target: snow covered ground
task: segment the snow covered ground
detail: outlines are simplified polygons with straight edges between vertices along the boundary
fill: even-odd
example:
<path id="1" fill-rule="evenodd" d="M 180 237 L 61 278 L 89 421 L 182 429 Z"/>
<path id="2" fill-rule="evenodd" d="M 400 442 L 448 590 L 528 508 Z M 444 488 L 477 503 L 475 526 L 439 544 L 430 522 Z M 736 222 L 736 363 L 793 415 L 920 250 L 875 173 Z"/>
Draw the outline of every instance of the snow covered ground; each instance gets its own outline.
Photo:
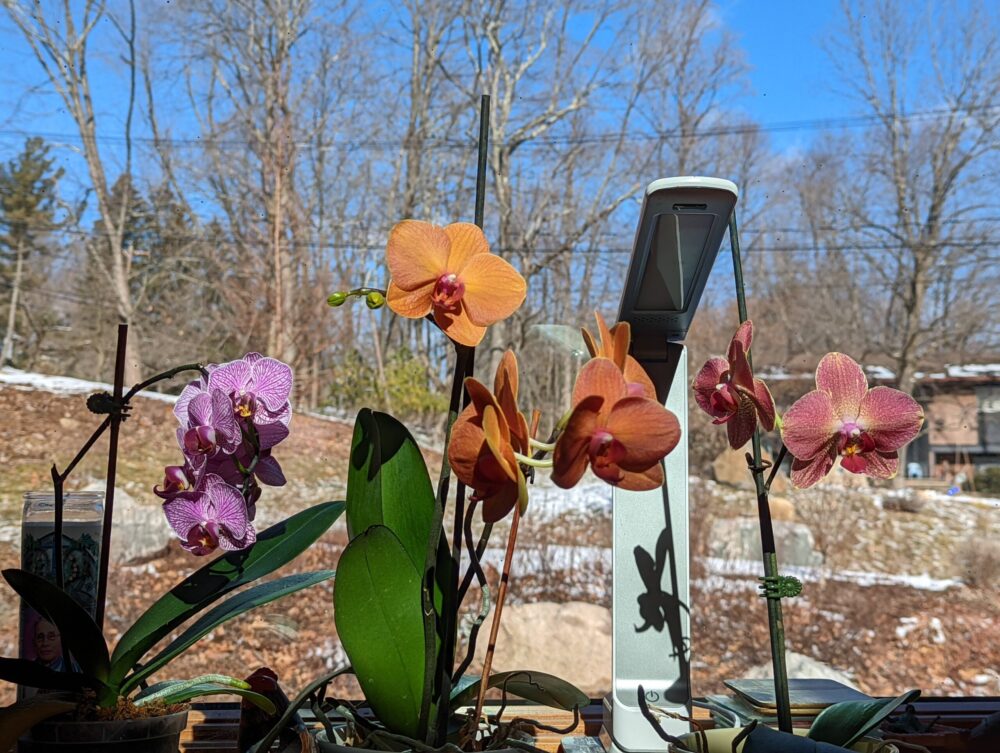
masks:
<path id="1" fill-rule="evenodd" d="M 69 377 L 55 376 L 23 371 L 5 367 L 0 370 L 0 385 L 10 386 L 17 389 L 46 391 L 58 395 L 89 394 L 102 391 L 112 392 L 113 385 L 106 383 L 90 381 Z M 142 397 L 172 404 L 176 402 L 177 396 L 149 391 L 143 391 L 137 394 Z"/>

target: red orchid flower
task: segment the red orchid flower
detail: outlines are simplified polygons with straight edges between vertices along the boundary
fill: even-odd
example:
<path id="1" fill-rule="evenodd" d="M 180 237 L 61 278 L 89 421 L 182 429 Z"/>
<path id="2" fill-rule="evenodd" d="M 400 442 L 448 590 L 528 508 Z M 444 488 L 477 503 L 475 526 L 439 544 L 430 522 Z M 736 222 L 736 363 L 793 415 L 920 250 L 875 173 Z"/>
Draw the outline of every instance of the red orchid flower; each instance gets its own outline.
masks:
<path id="1" fill-rule="evenodd" d="M 476 346 L 482 340 L 487 326 L 510 316 L 525 301 L 526 281 L 508 262 L 491 253 L 483 231 L 472 223 L 452 223 L 443 228 L 422 221 L 404 220 L 391 229 L 386 251 L 387 261 L 391 277 L 386 300 L 392 312 L 408 318 L 422 318 L 431 312 L 439 327 L 453 340 L 466 346 Z"/>
<path id="2" fill-rule="evenodd" d="M 808 393 L 795 402 L 784 415 L 781 432 L 784 443 L 794 457 L 791 478 L 795 487 L 804 488 L 814 485 L 830 471 L 839 456 L 842 467 L 851 472 L 886 479 L 894 477 L 899 467 L 898 450 L 916 437 L 924 420 L 923 410 L 913 398 L 901 391 L 881 385 L 869 390 L 866 376 L 857 362 L 842 353 L 828 353 L 820 362 L 816 371 L 816 390 Z"/>
<path id="3" fill-rule="evenodd" d="M 448 448 L 449 463 L 459 479 L 474 491 L 475 497 L 483 500 L 483 519 L 493 524 L 504 517 L 519 503 L 523 510 L 527 503 L 527 485 L 515 453 L 529 454 L 529 432 L 526 420 L 517 407 L 518 371 L 516 356 L 508 350 L 503 357 L 496 373 L 493 392 L 471 377 L 464 383 L 472 401 L 459 416 L 453 428 Z"/>
<path id="4" fill-rule="evenodd" d="M 727 424 L 728 441 L 732 449 L 739 449 L 750 440 L 759 421 L 764 430 L 770 431 L 774 429 L 776 413 L 774 402 L 769 390 L 762 380 L 753 376 L 747 355 L 751 346 L 753 331 L 751 321 L 742 323 L 732 338 L 726 359 L 717 357 L 709 359 L 696 376 L 693 386 L 697 404 L 712 417 L 715 424 Z"/>
<path id="5" fill-rule="evenodd" d="M 607 358 L 614 362 L 622 372 L 627 384 L 630 394 L 639 395 L 655 400 L 657 397 L 655 388 L 651 380 L 639 362 L 629 354 L 631 338 L 630 324 L 626 322 L 619 322 L 609 329 L 605 321 L 598 311 L 594 311 L 600 339 L 600 345 L 586 328 L 582 328 L 582 334 L 591 356 Z"/>
<path id="6" fill-rule="evenodd" d="M 676 417 L 655 400 L 632 394 L 620 368 L 608 358 L 599 357 L 591 360 L 581 370 L 575 386 L 573 398 L 574 407 L 564 430 L 558 439 L 554 450 L 552 479 L 561 488 L 570 488 L 579 482 L 589 464 L 595 474 L 604 481 L 628 490 L 645 491 L 660 487 L 664 480 L 660 460 L 676 446 L 680 437 L 680 427 Z"/>

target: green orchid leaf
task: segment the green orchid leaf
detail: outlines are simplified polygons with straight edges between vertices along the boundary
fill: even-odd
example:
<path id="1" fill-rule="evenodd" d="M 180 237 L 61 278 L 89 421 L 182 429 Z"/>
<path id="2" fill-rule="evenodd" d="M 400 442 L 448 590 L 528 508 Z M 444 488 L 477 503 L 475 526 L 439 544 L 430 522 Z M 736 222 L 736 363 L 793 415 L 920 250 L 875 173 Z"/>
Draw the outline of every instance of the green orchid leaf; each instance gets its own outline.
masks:
<path id="1" fill-rule="evenodd" d="M 246 550 L 229 552 L 211 562 L 177 585 L 150 607 L 121 637 L 111 657 L 111 681 L 118 684 L 144 654 L 182 623 L 227 593 L 273 572 L 293 559 L 321 536 L 335 521 L 344 510 L 343 502 L 327 502 L 300 512 L 260 533 L 255 543 Z"/>
<path id="2" fill-rule="evenodd" d="M 567 711 L 585 706 L 590 702 L 587 694 L 568 682 L 552 675 L 535 671 L 520 670 L 499 673 L 490 675 L 488 688 L 504 688 L 507 693 L 538 704 Z M 463 678 L 451 695 L 451 707 L 453 711 L 459 707 L 475 703 L 480 688 L 480 678 L 476 677 L 469 683 Z"/>
<path id="3" fill-rule="evenodd" d="M 427 557 L 428 543 L 434 522 L 436 503 L 431 481 L 419 447 L 404 425 L 388 414 L 362 409 L 356 419 L 352 442 L 346 499 L 348 532 L 352 539 L 374 525 L 384 525 L 396 535 L 417 570 L 423 570 Z"/>
<path id="4" fill-rule="evenodd" d="M 325 570 L 315 572 L 295 574 L 254 586 L 243 591 L 208 611 L 159 653 L 126 678 L 121 687 L 121 692 L 125 694 L 147 677 L 160 669 L 208 633 L 229 620 L 250 610 L 334 577 L 335 571 Z"/>
<path id="5" fill-rule="evenodd" d="M 422 737 L 425 720 L 421 718 L 425 673 L 434 669 L 426 666 L 421 574 L 394 533 L 385 526 L 374 525 L 356 536 L 345 549 L 339 560 L 336 586 L 334 590 L 334 617 L 337 631 L 366 698 L 378 718 L 390 731 L 416 738 Z"/>
<path id="6" fill-rule="evenodd" d="M 291 703 L 267 735 L 250 749 L 249 753 L 256 753 L 260 751 L 269 751 L 273 743 L 289 724 L 297 712 L 308 700 L 311 695 L 319 690 L 322 686 L 341 675 L 353 673 L 353 667 L 347 665 L 317 679 L 305 687 Z"/>
<path id="7" fill-rule="evenodd" d="M 62 590 L 44 578 L 19 569 L 3 570 L 3 577 L 28 605 L 53 624 L 59 631 L 63 648 L 79 666 L 83 674 L 105 682 L 109 675 L 110 662 L 107 644 L 101 631 L 88 612 Z"/>
<path id="8" fill-rule="evenodd" d="M 138 696 L 134 702 L 136 706 L 142 706 L 154 701 L 161 701 L 168 704 L 184 703 L 194 698 L 215 695 L 236 695 L 246 699 L 269 714 L 277 712 L 273 702 L 266 697 L 245 687 L 238 686 L 227 683 L 180 681 L 165 681 L 151 686 L 147 690 L 151 692 Z"/>
<path id="9" fill-rule="evenodd" d="M 9 751 L 14 749 L 19 737 L 37 724 L 49 718 L 75 710 L 77 702 L 62 698 L 54 698 L 49 694 L 41 694 L 20 701 L 10 706 L 0 708 L 0 751 Z"/>
<path id="10" fill-rule="evenodd" d="M 76 672 L 62 672 L 53 670 L 37 662 L 24 659 L 19 659 L 0 657 L 0 680 L 29 687 L 54 690 L 75 691 L 85 688 L 93 688 L 99 692 L 106 690 L 106 686 L 95 678 Z"/>
<path id="11" fill-rule="evenodd" d="M 837 703 L 823 710 L 813 722 L 808 732 L 808 737 L 814 740 L 844 747 L 848 747 L 862 738 L 865 734 L 874 729 L 899 706 L 913 701 L 920 696 L 920 690 L 911 690 L 895 698 L 866 701 L 852 701 Z"/>

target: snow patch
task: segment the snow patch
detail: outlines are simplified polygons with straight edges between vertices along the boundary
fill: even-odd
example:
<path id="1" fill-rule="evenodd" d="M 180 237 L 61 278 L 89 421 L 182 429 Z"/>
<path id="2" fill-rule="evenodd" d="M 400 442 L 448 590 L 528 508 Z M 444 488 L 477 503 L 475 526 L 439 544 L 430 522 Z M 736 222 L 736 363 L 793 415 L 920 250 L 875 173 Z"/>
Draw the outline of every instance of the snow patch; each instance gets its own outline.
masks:
<path id="1" fill-rule="evenodd" d="M 943 591 L 962 584 L 961 580 L 953 578 L 941 579 L 932 577 L 926 573 L 917 575 L 905 574 L 891 574 L 846 570 L 831 570 L 823 568 L 796 566 L 783 566 L 782 574 L 795 576 L 804 582 L 823 580 L 853 583 L 863 587 L 880 585 L 903 586 L 926 591 Z M 729 576 L 746 576 L 759 577 L 763 571 L 760 561 L 741 560 L 737 559 L 731 560 L 707 557 L 701 558 L 710 573 Z"/>
<path id="2" fill-rule="evenodd" d="M 5 367 L 0 370 L 0 385 L 8 385 L 16 389 L 44 391 L 61 395 L 86 394 L 103 391 L 112 392 L 114 388 L 112 384 L 84 380 L 75 378 L 49 375 L 23 371 Z M 176 402 L 178 396 L 149 391 L 141 391 L 136 396 L 172 404 Z"/>

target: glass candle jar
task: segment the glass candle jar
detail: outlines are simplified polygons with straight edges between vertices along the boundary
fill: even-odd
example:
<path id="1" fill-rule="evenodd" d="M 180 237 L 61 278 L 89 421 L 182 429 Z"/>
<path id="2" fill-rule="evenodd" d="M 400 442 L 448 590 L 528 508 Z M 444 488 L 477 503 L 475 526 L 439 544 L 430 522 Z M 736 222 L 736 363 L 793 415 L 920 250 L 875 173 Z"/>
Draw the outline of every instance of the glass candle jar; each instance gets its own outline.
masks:
<path id="1" fill-rule="evenodd" d="M 64 492 L 62 543 L 64 590 L 93 617 L 96 613 L 97 587 L 103 522 L 104 493 L 100 491 Z M 55 500 L 53 491 L 25 493 L 22 519 L 21 568 L 55 583 Z M 66 663 L 71 660 L 64 655 L 59 630 L 22 602 L 20 612 L 20 657 L 60 671 L 72 669 Z M 31 694 L 30 690 L 22 688 L 20 695 Z"/>

